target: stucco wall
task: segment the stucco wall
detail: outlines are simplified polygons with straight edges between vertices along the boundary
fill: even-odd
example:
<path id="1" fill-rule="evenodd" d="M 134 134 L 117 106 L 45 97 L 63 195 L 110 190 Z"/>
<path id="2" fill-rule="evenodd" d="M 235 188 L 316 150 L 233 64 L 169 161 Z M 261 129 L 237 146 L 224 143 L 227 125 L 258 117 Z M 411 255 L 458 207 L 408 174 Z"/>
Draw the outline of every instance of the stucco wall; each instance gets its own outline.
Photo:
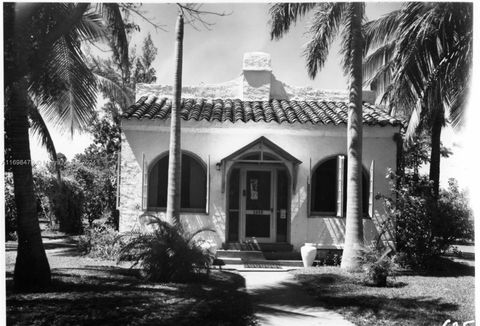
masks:
<path id="1" fill-rule="evenodd" d="M 307 182 L 310 171 L 310 161 L 313 168 L 318 162 L 330 156 L 346 153 L 346 126 L 321 126 L 294 124 L 250 123 L 244 124 L 198 122 L 182 121 L 182 149 L 196 154 L 207 164 L 210 157 L 210 199 L 209 214 L 182 214 L 182 219 L 187 228 L 193 231 L 200 227 L 212 227 L 216 229 L 216 234 L 205 234 L 206 237 L 216 241 L 219 246 L 225 241 L 226 201 L 225 193 L 221 193 L 222 173 L 216 170 L 215 164 L 228 155 L 262 136 L 266 137 L 302 162 L 298 167 L 296 192 L 292 193 L 291 204 L 291 213 L 290 241 L 297 249 L 305 242 L 317 242 L 327 248 L 341 246 L 344 241 L 345 218 L 332 217 L 307 217 Z M 122 161 L 120 198 L 120 231 L 128 231 L 135 223 L 137 218 L 141 213 L 141 165 L 143 152 L 149 165 L 159 155 L 168 150 L 169 132 L 168 121 L 124 120 L 122 124 L 124 135 L 122 143 Z M 396 147 L 392 135 L 399 130 L 393 127 L 364 126 L 363 161 L 364 166 L 368 171 L 371 161 L 375 159 L 375 179 L 374 192 L 388 193 L 388 185 L 385 179 L 385 172 L 388 167 L 395 169 L 396 163 Z M 364 219 L 365 240 L 371 241 L 376 233 L 372 220 Z M 375 201 L 374 206 L 376 211 L 381 211 L 381 202 Z M 160 216 L 164 213 L 155 213 Z"/>

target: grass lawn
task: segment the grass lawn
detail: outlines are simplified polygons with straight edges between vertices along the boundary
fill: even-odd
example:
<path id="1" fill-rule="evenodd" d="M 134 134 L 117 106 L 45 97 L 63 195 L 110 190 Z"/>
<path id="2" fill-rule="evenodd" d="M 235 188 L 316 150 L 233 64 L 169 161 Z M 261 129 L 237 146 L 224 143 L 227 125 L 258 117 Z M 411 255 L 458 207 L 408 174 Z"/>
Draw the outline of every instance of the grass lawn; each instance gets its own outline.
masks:
<path id="1" fill-rule="evenodd" d="M 296 277 L 308 291 L 314 295 L 321 306 L 337 311 L 347 319 L 357 325 L 441 325 L 448 319 L 462 323 L 466 321 L 474 320 L 474 267 L 449 261 L 445 261 L 445 269 L 430 276 L 420 276 L 408 275 L 398 276 L 384 288 L 368 286 L 363 284 L 361 274 L 350 274 L 337 267 L 315 267 L 294 271 Z"/>
<path id="2" fill-rule="evenodd" d="M 80 256 L 73 247 L 68 247 L 66 241 L 45 243 L 52 271 L 53 285 L 44 292 L 32 293 L 13 293 L 12 273 L 16 246 L 7 246 L 7 291 L 7 325 L 224 325 L 249 325 L 255 323 L 250 297 L 244 291 L 245 281 L 241 275 L 224 271 L 213 270 L 208 281 L 185 284 L 170 283 L 166 284 L 145 283 L 136 277 L 137 271 L 122 266 L 118 266 L 113 262 L 97 260 Z"/>

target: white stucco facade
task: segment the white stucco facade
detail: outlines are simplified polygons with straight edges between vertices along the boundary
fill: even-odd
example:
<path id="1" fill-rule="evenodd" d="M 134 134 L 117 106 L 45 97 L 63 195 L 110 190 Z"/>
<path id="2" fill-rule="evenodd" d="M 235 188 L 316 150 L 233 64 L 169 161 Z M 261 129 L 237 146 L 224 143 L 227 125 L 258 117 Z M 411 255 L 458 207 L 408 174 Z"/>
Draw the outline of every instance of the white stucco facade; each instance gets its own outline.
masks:
<path id="1" fill-rule="evenodd" d="M 308 185 L 312 170 L 318 163 L 330 157 L 347 154 L 347 130 L 345 124 L 333 125 L 315 124 L 309 123 L 243 122 L 195 121 L 181 121 L 181 149 L 199 157 L 208 168 L 208 210 L 201 213 L 182 213 L 181 218 L 187 229 L 194 231 L 202 226 L 216 229 L 216 234 L 206 233 L 203 236 L 215 241 L 220 248 L 227 239 L 226 226 L 228 217 L 227 192 L 222 189 L 222 178 L 228 178 L 228 171 L 223 171 L 220 167 L 221 160 L 250 143 L 263 136 L 300 161 L 296 168 L 295 180 L 290 180 L 287 242 L 291 244 L 297 249 L 306 242 L 318 243 L 320 248 L 342 248 L 344 242 L 345 226 L 345 218 L 333 216 L 309 216 L 308 204 L 309 200 Z M 150 169 L 158 157 L 168 152 L 170 132 L 170 119 L 122 119 L 122 139 L 119 200 L 120 222 L 120 231 L 124 232 L 136 227 L 139 223 L 138 218 L 142 213 L 142 179 L 143 165 Z M 373 192 L 387 194 L 389 190 L 385 175 L 388 168 L 396 169 L 397 146 L 394 140 L 394 135 L 399 132 L 399 126 L 363 125 L 363 165 L 367 172 L 374 160 Z M 255 70 L 244 72 L 236 86 L 218 88 L 223 95 L 232 96 L 231 92 L 243 90 L 248 91 L 251 96 L 243 94 L 241 98 L 259 100 L 272 98 L 272 93 L 283 93 L 285 97 L 293 97 L 291 88 L 283 84 L 282 89 L 277 89 L 279 83 L 267 69 L 262 70 L 255 65 Z M 364 235 L 366 243 L 372 241 L 377 233 L 372 219 L 364 217 Z M 378 213 L 382 213 L 382 203 L 375 199 L 372 209 Z M 159 87 L 144 86 L 141 90 L 145 92 L 163 90 Z M 295 96 L 314 92 L 317 98 L 320 91 L 297 92 Z M 160 211 L 149 212 L 161 217 L 165 213 Z M 167 97 L 171 88 L 162 88 Z M 187 88 L 187 95 L 189 90 L 198 93 L 198 88 Z M 137 92 L 137 99 L 144 94 Z M 262 58 L 270 66 L 270 60 Z M 210 93 L 214 88 L 206 87 Z M 251 91 L 250 88 L 256 88 L 257 92 Z M 342 94 L 333 93 L 340 98 Z M 229 165 L 221 167 L 228 169 Z"/>

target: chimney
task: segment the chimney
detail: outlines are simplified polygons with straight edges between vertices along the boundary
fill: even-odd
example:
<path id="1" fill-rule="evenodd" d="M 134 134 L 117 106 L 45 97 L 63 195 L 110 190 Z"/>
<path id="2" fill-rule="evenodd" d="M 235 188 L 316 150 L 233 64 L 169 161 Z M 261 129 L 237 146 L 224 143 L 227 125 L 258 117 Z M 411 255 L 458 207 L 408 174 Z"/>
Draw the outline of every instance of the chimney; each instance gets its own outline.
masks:
<path id="1" fill-rule="evenodd" d="M 271 62 L 271 58 L 269 54 L 260 52 L 250 52 L 244 54 L 243 61 L 243 100 L 250 101 L 268 101 L 270 98 L 270 91 L 272 75 Z"/>

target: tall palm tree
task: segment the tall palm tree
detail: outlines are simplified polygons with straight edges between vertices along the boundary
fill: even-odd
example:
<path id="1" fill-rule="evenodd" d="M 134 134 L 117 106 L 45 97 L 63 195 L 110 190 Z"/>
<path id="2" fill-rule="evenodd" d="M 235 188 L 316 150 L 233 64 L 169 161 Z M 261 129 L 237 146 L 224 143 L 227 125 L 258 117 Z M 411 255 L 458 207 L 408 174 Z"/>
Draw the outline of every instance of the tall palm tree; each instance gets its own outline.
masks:
<path id="1" fill-rule="evenodd" d="M 167 201 L 166 217 L 169 222 L 180 228 L 181 228 L 180 216 L 181 200 L 180 196 L 181 192 L 181 141 L 181 121 L 180 117 L 181 101 L 182 77 L 183 50 L 184 19 L 183 14 L 179 14 L 176 24 L 176 35 L 175 58 L 176 70 L 175 70 L 173 94 L 171 115 L 170 138 L 168 174 Z"/>
<path id="2" fill-rule="evenodd" d="M 45 137 L 47 128 L 42 128 L 38 113 L 41 106 L 45 116 L 59 126 L 63 126 L 71 131 L 87 126 L 96 104 L 96 82 L 91 72 L 85 64 L 80 45 L 82 41 L 98 39 L 105 36 L 105 27 L 102 22 L 106 20 L 112 36 L 119 48 L 117 53 L 121 60 L 128 59 L 128 48 L 120 12 L 117 4 L 98 5 L 94 8 L 87 3 L 75 4 L 56 3 L 40 4 L 4 3 L 4 24 L 5 36 L 4 40 L 5 92 L 5 136 L 7 152 L 7 164 L 13 173 L 15 201 L 17 209 L 18 248 L 14 274 L 15 287 L 20 290 L 29 290 L 47 286 L 51 280 L 50 268 L 43 246 L 34 197 L 29 138 L 29 116 L 32 121 L 34 129 L 42 130 Z"/>
<path id="3" fill-rule="evenodd" d="M 354 270 L 359 268 L 359 258 L 363 244 L 362 203 L 362 70 L 363 40 L 361 26 L 364 15 L 364 3 L 360 2 L 347 3 L 336 2 L 332 3 L 297 3 L 293 4 L 285 3 L 273 5 L 270 9 L 271 23 L 271 39 L 278 39 L 288 31 L 291 25 L 310 11 L 313 11 L 310 30 L 311 39 L 307 44 L 304 54 L 306 58 L 309 76 L 313 79 L 326 61 L 330 44 L 337 35 L 341 27 L 343 27 L 342 40 L 343 68 L 345 73 L 349 78 L 349 98 L 347 132 L 347 153 L 348 157 L 347 178 L 347 203 L 345 244 L 341 266 L 345 269 Z"/>
<path id="4" fill-rule="evenodd" d="M 472 29 L 473 11 L 473 3 L 425 2 L 405 3 L 402 8 L 364 26 L 366 48 L 374 49 L 365 60 L 364 73 L 369 77 L 368 82 L 376 86 L 384 101 L 396 110 L 405 113 L 409 118 L 407 137 L 412 138 L 418 131 L 426 130 L 430 133 L 431 141 L 430 170 L 429 176 L 434 185 L 434 196 L 438 198 L 440 171 L 440 141 L 442 128 L 445 124 L 448 114 L 454 127 L 460 126 L 463 120 L 469 83 L 472 54 L 473 33 Z"/>

